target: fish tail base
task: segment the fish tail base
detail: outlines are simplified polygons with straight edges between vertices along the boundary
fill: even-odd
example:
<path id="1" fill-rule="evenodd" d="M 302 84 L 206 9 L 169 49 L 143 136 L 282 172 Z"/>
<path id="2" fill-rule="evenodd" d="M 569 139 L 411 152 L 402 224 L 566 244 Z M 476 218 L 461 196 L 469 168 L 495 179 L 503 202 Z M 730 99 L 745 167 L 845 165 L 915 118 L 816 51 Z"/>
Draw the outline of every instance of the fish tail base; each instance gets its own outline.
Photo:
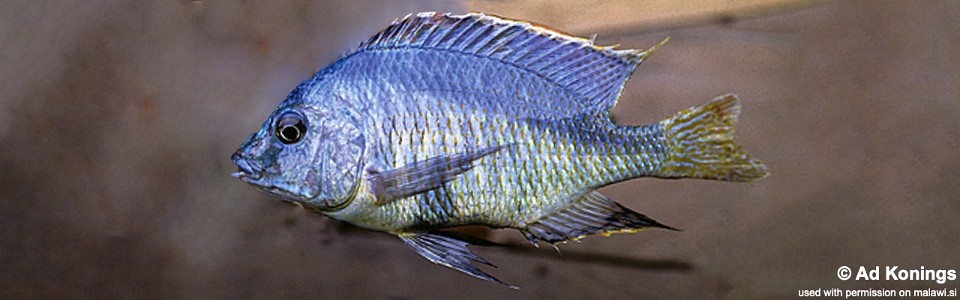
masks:
<path id="1" fill-rule="evenodd" d="M 747 182 L 763 178 L 768 175 L 766 166 L 746 153 L 741 146 L 733 141 L 735 134 L 734 128 L 740 111 L 740 103 L 736 95 L 729 94 L 714 99 L 703 104 L 682 111 L 660 122 L 664 130 L 668 153 L 658 173 L 659 177 L 674 178 L 693 178 Z"/>

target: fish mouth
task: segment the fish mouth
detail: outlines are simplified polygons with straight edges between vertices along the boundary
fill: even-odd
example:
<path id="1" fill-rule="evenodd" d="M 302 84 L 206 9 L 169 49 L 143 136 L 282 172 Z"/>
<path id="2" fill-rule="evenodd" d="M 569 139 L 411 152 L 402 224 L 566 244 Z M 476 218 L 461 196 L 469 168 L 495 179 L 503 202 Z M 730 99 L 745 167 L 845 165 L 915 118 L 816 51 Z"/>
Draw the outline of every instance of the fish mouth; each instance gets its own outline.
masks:
<path id="1" fill-rule="evenodd" d="M 241 180 L 248 183 L 254 184 L 262 178 L 264 174 L 264 169 L 259 166 L 252 163 L 245 159 L 238 153 L 234 153 L 231 158 L 233 162 L 237 165 L 239 171 L 231 173 L 231 177 L 232 176 Z"/>
<path id="2" fill-rule="evenodd" d="M 244 167 L 240 167 L 240 171 L 231 173 L 232 176 L 239 179 L 244 182 L 252 185 L 261 191 L 269 195 L 281 198 L 282 200 L 290 202 L 301 202 L 300 198 L 310 198 L 295 193 L 271 183 L 264 179 L 264 171 L 260 171 L 251 173 L 249 169 L 244 169 Z"/>
<path id="3" fill-rule="evenodd" d="M 246 182 L 252 181 L 256 181 L 260 180 L 263 176 L 263 172 L 262 171 L 258 173 L 250 173 L 242 169 L 238 171 L 230 173 L 232 177 L 234 177 Z"/>
<path id="4" fill-rule="evenodd" d="M 235 172 L 231 172 L 231 176 L 237 178 L 242 181 L 254 185 L 259 186 L 263 175 L 262 173 L 256 174 L 250 174 L 243 171 L 239 171 Z"/>

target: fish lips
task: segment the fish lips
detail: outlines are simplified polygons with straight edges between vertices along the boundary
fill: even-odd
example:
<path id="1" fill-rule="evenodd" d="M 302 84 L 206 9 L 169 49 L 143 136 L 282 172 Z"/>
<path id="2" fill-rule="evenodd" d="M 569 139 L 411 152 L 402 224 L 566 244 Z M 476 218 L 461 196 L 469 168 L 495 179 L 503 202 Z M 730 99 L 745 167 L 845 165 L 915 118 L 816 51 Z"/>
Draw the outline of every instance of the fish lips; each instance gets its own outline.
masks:
<path id="1" fill-rule="evenodd" d="M 256 164 L 252 163 L 248 160 L 243 158 L 239 152 L 233 154 L 231 158 L 235 165 L 237 165 L 240 171 L 231 173 L 232 176 L 237 178 L 245 182 L 253 184 L 258 181 L 263 177 L 264 169 L 260 166 Z"/>
<path id="2" fill-rule="evenodd" d="M 237 172 L 232 172 L 231 176 L 239 179 L 260 189 L 269 194 L 281 196 L 279 192 L 282 192 L 268 182 L 265 178 L 265 168 L 244 158 L 239 151 L 233 154 L 231 158 L 234 163 L 239 169 Z"/>

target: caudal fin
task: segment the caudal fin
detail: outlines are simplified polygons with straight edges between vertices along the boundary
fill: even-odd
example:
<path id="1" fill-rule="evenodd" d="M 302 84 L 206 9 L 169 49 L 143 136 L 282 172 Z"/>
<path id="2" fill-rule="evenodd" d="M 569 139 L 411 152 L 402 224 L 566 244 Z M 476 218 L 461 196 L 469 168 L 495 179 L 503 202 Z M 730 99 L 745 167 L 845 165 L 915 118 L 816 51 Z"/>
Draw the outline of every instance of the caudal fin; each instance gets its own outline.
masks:
<path id="1" fill-rule="evenodd" d="M 660 122 L 664 131 L 668 154 L 658 173 L 660 177 L 679 178 L 695 178 L 732 181 L 751 181 L 763 178 L 768 174 L 766 166 L 758 160 L 751 158 L 734 140 L 734 127 L 741 109 L 737 95 L 729 94 L 714 99 L 705 103 L 679 112 Z"/>

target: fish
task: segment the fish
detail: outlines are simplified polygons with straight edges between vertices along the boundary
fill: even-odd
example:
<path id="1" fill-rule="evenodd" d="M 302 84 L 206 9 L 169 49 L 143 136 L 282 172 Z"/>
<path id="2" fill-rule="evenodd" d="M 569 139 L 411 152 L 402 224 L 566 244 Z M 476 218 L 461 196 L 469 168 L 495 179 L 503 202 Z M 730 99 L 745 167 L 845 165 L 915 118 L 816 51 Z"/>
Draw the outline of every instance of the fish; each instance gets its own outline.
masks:
<path id="1" fill-rule="evenodd" d="M 412 14 L 395 22 L 297 86 L 230 157 L 239 169 L 232 175 L 268 194 L 362 228 L 392 234 L 429 261 L 478 278 L 517 288 L 479 269 L 478 265 L 494 265 L 471 250 L 467 241 L 450 233 L 449 229 L 467 225 L 519 230 L 530 243 L 554 245 L 596 234 L 631 233 L 650 228 L 674 229 L 597 193 L 599 187 L 639 177 L 684 178 L 747 182 L 764 178 L 768 173 L 765 164 L 747 154 L 733 139 L 740 110 L 740 99 L 731 93 L 683 110 L 659 121 L 643 125 L 618 125 L 611 116 L 626 82 L 637 67 L 668 40 L 645 50 L 619 49 L 528 22 L 479 13 L 458 15 L 427 12 Z"/>

